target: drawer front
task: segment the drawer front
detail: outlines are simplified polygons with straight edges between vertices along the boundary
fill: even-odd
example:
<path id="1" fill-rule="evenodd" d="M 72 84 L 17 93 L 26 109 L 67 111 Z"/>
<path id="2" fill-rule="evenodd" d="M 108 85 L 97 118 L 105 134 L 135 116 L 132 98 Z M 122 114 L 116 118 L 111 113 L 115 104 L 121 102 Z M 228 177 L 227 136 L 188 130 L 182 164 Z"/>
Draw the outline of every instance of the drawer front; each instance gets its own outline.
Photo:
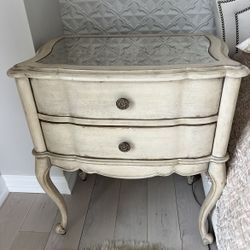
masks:
<path id="1" fill-rule="evenodd" d="M 48 151 L 55 153 L 66 155 L 74 155 L 99 158 L 124 159 L 163 159 L 186 158 L 193 158 L 207 156 L 211 154 L 213 140 L 215 128 L 215 124 L 211 124 L 199 126 L 183 126 L 169 127 L 147 128 L 104 127 L 83 126 L 70 124 L 61 124 L 41 122 Z"/>
<path id="2" fill-rule="evenodd" d="M 39 113 L 50 115 L 79 117 L 83 118 L 104 119 L 152 119 L 206 117 L 217 114 L 222 88 L 222 79 L 184 80 L 180 81 L 160 82 L 85 82 L 32 79 L 32 86 Z"/>

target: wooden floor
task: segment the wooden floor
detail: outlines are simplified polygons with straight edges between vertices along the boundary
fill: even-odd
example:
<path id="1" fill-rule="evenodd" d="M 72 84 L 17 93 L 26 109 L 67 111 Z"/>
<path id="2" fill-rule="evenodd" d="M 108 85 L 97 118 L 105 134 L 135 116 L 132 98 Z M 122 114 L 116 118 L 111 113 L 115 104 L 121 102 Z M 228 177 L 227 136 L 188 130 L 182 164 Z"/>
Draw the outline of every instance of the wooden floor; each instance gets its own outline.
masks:
<path id="1" fill-rule="evenodd" d="M 78 180 L 71 196 L 65 196 L 69 214 L 69 220 L 68 233 L 64 236 L 55 235 L 53 228 L 60 218 L 57 209 L 51 200 L 44 194 L 11 193 L 5 203 L 0 209 L 0 250 L 38 250 L 42 249 L 51 250 L 71 250 L 84 249 L 102 242 L 108 239 L 120 240 L 147 241 L 151 243 L 160 243 L 164 245 L 170 250 L 208 250 L 209 248 L 202 245 L 197 225 L 198 220 L 199 206 L 193 196 L 191 186 L 187 184 L 186 178 L 175 175 L 141 180 L 118 180 L 94 175 L 90 175 L 85 182 Z M 200 182 L 196 182 L 194 186 L 199 200 L 203 201 L 204 195 Z M 216 249 L 215 245 L 210 249 Z"/>

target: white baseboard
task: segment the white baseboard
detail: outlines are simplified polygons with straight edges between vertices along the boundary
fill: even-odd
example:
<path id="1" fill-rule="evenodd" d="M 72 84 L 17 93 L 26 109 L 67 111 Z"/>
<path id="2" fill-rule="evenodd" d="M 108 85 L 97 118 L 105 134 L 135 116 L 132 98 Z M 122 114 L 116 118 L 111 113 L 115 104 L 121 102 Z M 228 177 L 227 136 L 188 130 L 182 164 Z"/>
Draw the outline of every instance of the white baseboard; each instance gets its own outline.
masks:
<path id="1" fill-rule="evenodd" d="M 16 192 L 35 193 L 44 193 L 44 192 L 37 180 L 35 176 L 10 175 L 1 175 L 4 180 L 9 191 L 10 192 Z M 70 173 L 70 177 L 61 176 L 57 176 L 51 177 L 52 181 L 55 185 L 61 194 L 71 194 L 72 189 L 73 189 L 76 178 L 77 173 Z"/>
<path id="2" fill-rule="evenodd" d="M 2 204 L 3 204 L 7 197 L 9 193 L 9 191 L 1 175 L 0 176 L 0 208 Z"/>

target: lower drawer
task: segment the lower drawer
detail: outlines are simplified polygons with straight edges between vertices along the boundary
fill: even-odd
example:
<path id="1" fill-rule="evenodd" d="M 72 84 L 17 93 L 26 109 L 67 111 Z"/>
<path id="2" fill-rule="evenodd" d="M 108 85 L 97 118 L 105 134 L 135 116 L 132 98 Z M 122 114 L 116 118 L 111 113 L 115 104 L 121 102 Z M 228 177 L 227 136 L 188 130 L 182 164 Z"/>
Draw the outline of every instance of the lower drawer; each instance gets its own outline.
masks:
<path id="1" fill-rule="evenodd" d="M 102 127 L 84 126 L 69 124 L 64 124 L 41 122 L 48 151 L 55 153 L 66 155 L 74 155 L 98 158 L 123 159 L 149 159 L 147 160 L 160 159 L 189 158 L 203 157 L 211 154 L 212 147 L 215 129 L 215 124 L 211 124 L 195 126 L 158 127 L 150 128 L 145 128 L 107 127 Z"/>

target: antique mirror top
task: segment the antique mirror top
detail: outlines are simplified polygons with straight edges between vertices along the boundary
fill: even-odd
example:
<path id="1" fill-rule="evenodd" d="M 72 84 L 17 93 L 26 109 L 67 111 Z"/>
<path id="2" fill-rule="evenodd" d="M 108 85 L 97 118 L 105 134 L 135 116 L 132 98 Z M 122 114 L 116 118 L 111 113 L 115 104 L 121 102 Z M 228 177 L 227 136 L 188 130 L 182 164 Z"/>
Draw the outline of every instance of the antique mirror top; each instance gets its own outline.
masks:
<path id="1" fill-rule="evenodd" d="M 159 34 L 140 34 L 124 35 L 94 35 L 72 36 L 65 36 L 54 39 L 47 43 L 39 50 L 34 58 L 14 66 L 8 73 L 10 76 L 19 77 L 43 77 L 48 74 L 58 78 L 65 78 L 66 76 L 79 74 L 108 72 L 108 74 L 121 74 L 125 71 L 131 73 L 142 74 L 155 72 L 167 74 L 182 74 L 183 78 L 187 72 L 195 72 L 203 76 L 203 72 L 217 73 L 217 75 L 245 76 L 249 71 L 239 63 L 232 60 L 228 57 L 228 49 L 224 42 L 212 35 L 194 34 L 177 34 L 173 35 Z"/>
<path id="2" fill-rule="evenodd" d="M 136 36 L 134 37 L 92 37 L 64 38 L 58 41 L 54 46 L 50 54 L 38 62 L 45 64 L 60 64 L 71 65 L 94 66 L 151 66 L 162 65 L 185 64 L 208 64 L 215 63 L 216 59 L 208 53 L 210 42 L 207 37 L 203 36 Z"/>

